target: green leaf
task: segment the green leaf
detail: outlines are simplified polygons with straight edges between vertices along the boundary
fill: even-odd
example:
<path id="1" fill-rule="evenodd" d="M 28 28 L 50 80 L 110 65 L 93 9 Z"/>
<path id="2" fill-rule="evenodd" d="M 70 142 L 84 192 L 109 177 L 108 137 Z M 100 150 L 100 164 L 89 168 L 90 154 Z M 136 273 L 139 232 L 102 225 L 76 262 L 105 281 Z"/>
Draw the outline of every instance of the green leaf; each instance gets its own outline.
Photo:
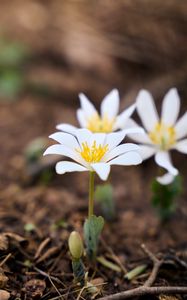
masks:
<path id="1" fill-rule="evenodd" d="M 147 266 L 148 265 L 144 264 L 139 266 L 138 266 L 133 269 L 127 273 L 125 274 L 124 278 L 130 281 L 141 274 L 146 270 Z"/>
<path id="2" fill-rule="evenodd" d="M 102 184 L 104 185 L 99 185 L 96 187 L 95 196 L 96 201 L 101 205 L 102 212 L 105 219 L 109 221 L 111 221 L 115 219 L 115 215 L 116 215 L 115 211 L 115 207 L 113 197 L 113 189 L 111 185 L 112 184 Z"/>
<path id="3" fill-rule="evenodd" d="M 157 210 L 160 217 L 162 221 L 166 220 L 173 214 L 176 209 L 176 199 L 180 194 L 182 190 L 181 178 L 180 176 L 176 176 L 174 180 L 171 184 L 167 185 L 163 185 L 158 182 L 155 180 L 153 181 L 152 186 L 153 197 L 152 198 L 152 204 Z"/>
<path id="4" fill-rule="evenodd" d="M 28 54 L 28 52 L 26 48 L 23 44 L 15 42 L 10 42 L 3 40 L 1 40 L 0 43 L 0 66 L 3 67 L 9 67 L 18 66 L 25 61 L 26 58 Z"/>
<path id="5" fill-rule="evenodd" d="M 121 268 L 117 265 L 108 260 L 104 257 L 103 256 L 99 256 L 98 258 L 97 256 L 97 261 L 105 267 L 110 269 L 116 272 L 121 272 Z"/>
<path id="6" fill-rule="evenodd" d="M 23 78 L 20 72 L 15 70 L 5 70 L 7 71 L 3 71 L 0 75 L 0 96 L 2 97 L 6 97 L 12 100 L 14 97 L 18 95 L 23 87 Z"/>
<path id="7" fill-rule="evenodd" d="M 85 272 L 83 263 L 81 259 L 74 260 L 73 258 L 72 263 L 72 267 L 74 275 L 75 278 L 77 282 L 80 282 L 81 286 L 84 286 L 85 280 Z"/>
<path id="8" fill-rule="evenodd" d="M 48 142 L 46 138 L 42 137 L 38 137 L 31 141 L 26 147 L 24 151 L 25 156 L 28 162 L 35 162 L 39 160 L 42 156 L 45 149 L 46 149 Z"/>
<path id="9" fill-rule="evenodd" d="M 104 221 L 103 217 L 100 216 L 98 217 L 94 215 L 92 215 L 91 218 L 87 219 L 86 220 L 84 224 L 84 235 L 85 241 L 87 248 L 87 254 L 90 260 L 95 260 L 96 256 L 98 243 L 99 237 L 104 225 Z"/>
<path id="10" fill-rule="evenodd" d="M 26 225 L 25 223 L 24 230 L 27 232 L 31 232 L 36 230 L 36 226 L 32 223 L 27 223 Z"/>

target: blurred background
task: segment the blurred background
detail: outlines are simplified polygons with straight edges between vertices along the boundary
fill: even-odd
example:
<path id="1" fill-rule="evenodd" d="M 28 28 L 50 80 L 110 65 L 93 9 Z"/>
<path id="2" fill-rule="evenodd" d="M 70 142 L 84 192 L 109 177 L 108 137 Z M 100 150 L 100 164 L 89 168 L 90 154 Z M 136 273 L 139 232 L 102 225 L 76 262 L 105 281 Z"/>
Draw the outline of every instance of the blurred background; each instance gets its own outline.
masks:
<path id="1" fill-rule="evenodd" d="M 186 40 L 187 28 L 187 6 L 186 1 L 172 0 L 168 1 L 154 0 L 141 0 L 131 1 L 127 0 L 109 1 L 70 1 L 50 0 L 43 1 L 21 0 L 5 1 L 1 0 L 0 5 L 0 53 L 1 75 L 0 81 L 1 93 L 1 98 L 11 97 L 15 99 L 18 92 L 40 93 L 48 97 L 61 99 L 67 104 L 71 100 L 76 101 L 78 92 L 82 91 L 86 92 L 97 101 L 113 87 L 119 88 L 122 94 L 126 93 L 126 99 L 134 100 L 137 91 L 143 87 L 149 89 L 158 97 L 162 96 L 171 86 L 176 86 L 185 94 L 185 89 L 187 69 L 187 44 Z"/>

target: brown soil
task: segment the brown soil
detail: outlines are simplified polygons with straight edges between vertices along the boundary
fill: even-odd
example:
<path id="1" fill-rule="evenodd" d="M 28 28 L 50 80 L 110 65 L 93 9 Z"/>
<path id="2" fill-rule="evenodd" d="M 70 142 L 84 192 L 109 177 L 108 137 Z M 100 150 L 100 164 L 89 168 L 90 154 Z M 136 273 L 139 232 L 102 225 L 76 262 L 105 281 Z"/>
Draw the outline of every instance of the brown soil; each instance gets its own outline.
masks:
<path id="1" fill-rule="evenodd" d="M 25 96 L 22 100 L 9 104 L 1 104 L 0 116 L 1 136 L 1 200 L 0 219 L 1 233 L 8 233 L 9 243 L 5 250 L 1 251 L 2 259 L 11 252 L 11 256 L 3 267 L 5 272 L 9 279 L 6 288 L 16 297 L 23 299 L 34 299 L 35 288 L 29 289 L 30 280 L 39 279 L 46 284 L 46 288 L 39 287 L 39 299 L 51 299 L 58 294 L 49 280 L 39 272 L 37 268 L 46 272 L 63 282 L 63 286 L 59 282 L 55 283 L 61 294 L 65 294 L 72 285 L 73 279 L 70 262 L 70 258 L 67 252 L 67 239 L 71 230 L 76 229 L 81 233 L 83 223 L 87 213 L 88 174 L 73 173 L 62 176 L 55 176 L 46 187 L 39 179 L 31 185 L 30 178 L 25 178 L 26 169 L 23 152 L 26 145 L 34 138 L 40 136 L 47 136 L 54 131 L 55 124 L 62 120 L 71 122 L 76 124 L 74 118 L 75 112 L 74 108 L 64 106 L 62 102 L 47 102 L 42 99 L 34 99 Z M 178 200 L 178 206 L 175 216 L 165 226 L 161 226 L 150 204 L 150 181 L 156 173 L 155 166 L 151 160 L 138 167 L 119 167 L 113 168 L 110 180 L 114 188 L 114 193 L 117 210 L 117 219 L 111 223 L 106 223 L 103 233 L 104 239 L 127 269 L 149 261 L 141 251 L 140 245 L 144 243 L 155 253 L 160 252 L 164 254 L 186 252 L 186 194 L 185 187 L 183 194 Z M 98 265 L 98 270 L 94 277 L 102 278 L 107 283 L 104 287 L 104 294 L 113 293 L 139 283 L 143 280 L 129 284 L 122 279 L 122 275 Z M 156 282 L 167 285 L 176 284 L 183 285 L 187 284 L 185 277 L 185 271 L 172 264 L 163 269 Z M 46 238 L 50 239 L 40 255 L 41 262 L 33 259 L 40 245 Z M 36 226 L 33 232 L 26 232 L 23 227 L 30 222 Z M 182 157 L 177 155 L 175 162 L 177 166 L 182 165 Z M 103 255 L 107 255 L 107 250 L 101 245 L 98 252 Z M 13 236 L 9 237 L 9 233 L 21 235 L 23 241 Z M 61 220 L 65 223 L 55 229 L 54 225 Z M 101 214 L 100 208 L 96 205 L 96 215 Z M 29 261 L 35 265 L 28 267 L 24 265 Z M 68 299 L 75 298 L 70 294 Z M 170 270 L 174 275 L 170 276 Z M 90 270 L 90 275 L 94 272 Z"/>

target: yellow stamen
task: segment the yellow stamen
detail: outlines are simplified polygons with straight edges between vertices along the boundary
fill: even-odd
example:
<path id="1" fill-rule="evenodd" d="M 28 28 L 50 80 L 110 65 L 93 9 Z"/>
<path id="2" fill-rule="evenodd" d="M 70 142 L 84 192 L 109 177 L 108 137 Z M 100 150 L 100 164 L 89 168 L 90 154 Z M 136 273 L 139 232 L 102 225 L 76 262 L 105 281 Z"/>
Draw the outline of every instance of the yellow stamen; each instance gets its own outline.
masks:
<path id="1" fill-rule="evenodd" d="M 82 145 L 82 151 L 76 149 L 77 152 L 79 152 L 83 159 L 89 163 L 95 163 L 100 162 L 102 158 L 108 150 L 108 144 L 104 146 L 95 144 L 97 143 L 96 142 L 95 140 L 91 146 L 90 145 L 89 147 L 87 142 L 83 142 Z"/>
<path id="2" fill-rule="evenodd" d="M 176 140 L 176 132 L 174 127 L 168 126 L 165 124 L 161 122 L 157 123 L 153 131 L 149 133 L 149 136 L 153 143 L 157 145 L 159 145 L 162 150 L 168 150 L 171 146 L 175 144 Z"/>
<path id="3" fill-rule="evenodd" d="M 87 124 L 87 129 L 88 129 L 93 132 L 99 132 L 108 133 L 113 131 L 113 127 L 115 120 L 116 119 L 109 119 L 107 115 L 106 114 L 103 118 L 98 115 L 99 114 L 96 114 L 92 116 L 92 117 L 88 119 Z"/>

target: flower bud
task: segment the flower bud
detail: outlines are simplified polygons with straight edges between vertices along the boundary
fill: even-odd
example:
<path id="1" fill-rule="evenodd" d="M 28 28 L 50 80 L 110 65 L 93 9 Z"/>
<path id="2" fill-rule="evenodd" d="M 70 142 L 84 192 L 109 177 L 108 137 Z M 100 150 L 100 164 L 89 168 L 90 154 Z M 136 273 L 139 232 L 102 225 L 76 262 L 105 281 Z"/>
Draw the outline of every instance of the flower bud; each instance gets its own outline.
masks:
<path id="1" fill-rule="evenodd" d="M 69 248 L 71 254 L 74 259 L 80 259 L 83 254 L 83 245 L 82 240 L 78 232 L 74 231 L 70 234 L 68 242 Z"/>

